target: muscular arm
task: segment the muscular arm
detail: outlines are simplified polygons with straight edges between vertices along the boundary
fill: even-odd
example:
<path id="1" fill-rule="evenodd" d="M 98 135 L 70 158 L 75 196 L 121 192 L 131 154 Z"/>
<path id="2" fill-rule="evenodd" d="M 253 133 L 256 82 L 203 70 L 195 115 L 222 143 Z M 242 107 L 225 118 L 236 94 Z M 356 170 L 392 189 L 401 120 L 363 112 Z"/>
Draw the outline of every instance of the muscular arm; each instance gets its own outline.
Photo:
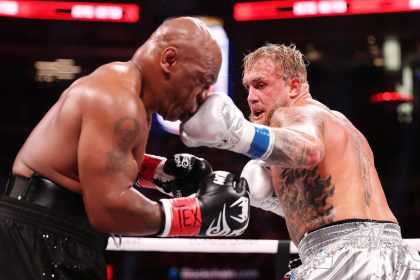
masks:
<path id="1" fill-rule="evenodd" d="M 323 125 L 322 121 L 316 112 L 312 112 L 307 108 L 279 108 L 274 113 L 271 119 L 270 124 L 275 135 L 273 149 L 270 155 L 265 161 L 270 164 L 279 166 L 285 168 L 302 168 L 307 169 L 315 167 L 322 159 L 324 155 L 324 146 L 322 136 Z"/>
<path id="2" fill-rule="evenodd" d="M 142 154 L 148 133 L 148 127 L 145 115 L 138 107 L 137 100 L 133 100 L 128 97 L 113 95 L 104 95 L 102 101 L 94 100 L 87 100 L 83 106 L 83 118 L 78 151 L 78 162 L 80 182 L 87 213 L 93 226 L 102 231 L 114 233 L 139 234 L 156 234 L 160 230 L 161 215 L 160 206 L 155 202 L 151 201 L 135 190 L 132 186 L 137 173 L 140 162 L 136 158 L 136 154 Z"/>
<path id="3" fill-rule="evenodd" d="M 252 123 L 246 120 L 241 112 L 227 95 L 220 93 L 214 93 L 208 97 L 195 114 L 181 125 L 180 139 L 189 147 L 205 146 L 229 150 L 246 155 L 252 158 L 259 158 L 271 165 L 278 165 L 285 168 L 302 168 L 309 169 L 316 166 L 322 159 L 324 151 L 322 136 L 323 126 L 319 111 L 315 106 L 308 105 L 304 108 L 300 107 L 277 108 L 271 119 L 270 128 L 260 124 Z M 202 130 L 203 122 L 207 123 L 206 130 Z"/>

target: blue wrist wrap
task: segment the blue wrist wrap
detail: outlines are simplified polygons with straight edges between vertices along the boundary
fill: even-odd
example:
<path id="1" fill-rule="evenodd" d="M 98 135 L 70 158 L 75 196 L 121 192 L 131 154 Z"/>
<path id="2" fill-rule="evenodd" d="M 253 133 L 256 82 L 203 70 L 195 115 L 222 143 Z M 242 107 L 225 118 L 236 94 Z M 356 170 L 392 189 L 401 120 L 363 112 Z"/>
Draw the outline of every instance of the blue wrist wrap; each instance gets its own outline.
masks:
<path id="1" fill-rule="evenodd" d="M 266 153 L 269 148 L 270 144 L 270 132 L 268 128 L 262 127 L 254 126 L 255 132 L 250 148 L 246 154 L 247 155 L 252 158 L 260 158 Z"/>

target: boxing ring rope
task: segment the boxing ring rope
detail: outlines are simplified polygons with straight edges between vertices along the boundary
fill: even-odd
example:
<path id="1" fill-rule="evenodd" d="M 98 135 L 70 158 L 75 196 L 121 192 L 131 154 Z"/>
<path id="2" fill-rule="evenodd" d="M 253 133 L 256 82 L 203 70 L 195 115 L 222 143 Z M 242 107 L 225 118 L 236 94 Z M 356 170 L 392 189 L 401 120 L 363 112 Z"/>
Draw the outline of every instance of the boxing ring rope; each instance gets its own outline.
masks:
<path id="1" fill-rule="evenodd" d="M 114 243 L 113 237 L 109 239 L 107 250 L 114 251 L 146 251 L 169 252 L 181 252 L 212 253 L 261 253 L 276 254 L 278 245 L 281 241 L 277 240 L 237 239 L 216 239 L 194 238 L 156 238 L 122 237 L 120 245 L 117 237 Z M 290 243 L 290 252 L 297 253 L 297 249 L 291 241 L 283 241 Z"/>
<path id="2" fill-rule="evenodd" d="M 289 240 L 250 239 L 220 239 L 198 238 L 156 238 L 134 237 L 111 237 L 108 242 L 107 251 L 132 251 L 155 252 L 190 253 L 256 253 L 273 254 L 275 257 L 275 279 L 281 279 L 289 269 L 290 256 L 298 253 L 297 247 Z M 420 252 L 420 239 L 403 239 L 407 244 L 414 249 Z"/>
<path id="3" fill-rule="evenodd" d="M 112 251 L 153 251 L 158 252 L 213 253 L 258 253 L 277 254 L 278 252 L 279 245 L 285 245 L 289 247 L 289 254 L 297 254 L 297 247 L 289 240 L 248 239 L 217 239 L 195 238 L 154 238 L 132 237 L 122 237 L 120 242 L 118 236 L 116 239 L 110 238 L 108 243 L 107 250 Z M 420 239 L 403 239 L 407 244 L 414 249 L 420 252 Z"/>

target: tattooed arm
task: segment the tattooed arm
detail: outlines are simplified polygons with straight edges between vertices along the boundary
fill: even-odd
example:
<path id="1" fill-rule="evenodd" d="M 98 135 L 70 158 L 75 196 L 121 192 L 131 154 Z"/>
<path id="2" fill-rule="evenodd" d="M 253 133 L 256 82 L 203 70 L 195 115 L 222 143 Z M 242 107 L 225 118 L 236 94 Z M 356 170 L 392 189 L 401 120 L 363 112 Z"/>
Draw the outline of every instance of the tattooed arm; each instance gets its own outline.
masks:
<path id="1" fill-rule="evenodd" d="M 156 234 L 160 228 L 161 214 L 159 204 L 148 199 L 133 188 L 133 182 L 137 173 L 138 167 L 141 163 L 148 133 L 149 124 L 142 104 L 135 95 L 129 94 L 116 87 L 112 93 L 104 92 L 102 100 L 86 97 L 83 103 L 83 115 L 78 150 L 78 159 L 79 177 L 86 209 L 89 219 L 93 226 L 100 230 L 107 232 L 128 234 L 134 232 L 140 234 Z"/>
<path id="2" fill-rule="evenodd" d="M 209 96 L 193 116 L 181 124 L 180 136 L 184 144 L 190 147 L 204 146 L 229 150 L 255 158 L 261 159 L 271 165 L 279 165 L 292 168 L 312 168 L 322 159 L 324 150 L 322 140 L 322 121 L 315 112 L 309 110 L 317 110 L 308 105 L 305 110 L 301 107 L 278 108 L 273 117 L 271 128 L 257 123 L 252 123 L 245 119 L 242 113 L 228 96 L 222 93 L 216 93 Z M 201 129 L 204 122 L 208 124 L 205 130 Z"/>
<path id="3" fill-rule="evenodd" d="M 273 114 L 271 118 L 270 125 L 274 134 L 274 145 L 271 153 L 265 162 L 285 168 L 306 168 L 304 169 L 314 168 L 322 159 L 324 155 L 323 130 L 323 123 L 322 119 L 317 111 L 311 111 L 311 107 L 302 108 L 298 107 L 278 108 Z"/>

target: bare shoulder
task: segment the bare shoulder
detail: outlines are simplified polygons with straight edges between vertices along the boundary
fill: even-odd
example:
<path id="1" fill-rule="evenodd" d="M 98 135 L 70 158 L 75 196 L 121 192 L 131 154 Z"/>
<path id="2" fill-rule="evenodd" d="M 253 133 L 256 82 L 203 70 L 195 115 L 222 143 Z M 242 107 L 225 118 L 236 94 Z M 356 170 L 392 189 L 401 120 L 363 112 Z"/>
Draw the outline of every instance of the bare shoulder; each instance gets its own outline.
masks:
<path id="1" fill-rule="evenodd" d="M 111 114 L 119 113 L 124 114 L 144 115 L 145 111 L 143 104 L 140 97 L 140 78 L 137 72 L 133 70 L 131 66 L 127 63 L 121 62 L 115 62 L 103 65 L 89 75 L 84 77 L 75 83 L 75 87 L 74 91 L 80 96 L 82 105 L 86 111 L 90 111 L 95 112 L 102 109 Z"/>
<path id="2" fill-rule="evenodd" d="M 141 80 L 137 70 L 128 62 L 113 62 L 111 63 L 105 64 L 97 68 L 96 70 L 86 77 L 86 80 L 92 84 L 92 85 L 101 89 L 109 88 L 110 89 L 114 89 L 119 87 L 127 89 L 133 86 L 138 86 Z"/>
<path id="3" fill-rule="evenodd" d="M 331 109 L 331 114 L 335 117 L 339 119 L 344 120 L 344 121 L 349 122 L 348 118 L 342 113 L 338 111 L 332 110 Z"/>
<path id="4" fill-rule="evenodd" d="M 277 126 L 281 127 L 288 126 L 301 125 L 308 124 L 323 125 L 324 116 L 325 112 L 324 112 L 323 108 L 313 104 L 309 104 L 303 106 L 283 107 L 277 108 L 273 113 L 270 124 L 272 126 Z"/>

